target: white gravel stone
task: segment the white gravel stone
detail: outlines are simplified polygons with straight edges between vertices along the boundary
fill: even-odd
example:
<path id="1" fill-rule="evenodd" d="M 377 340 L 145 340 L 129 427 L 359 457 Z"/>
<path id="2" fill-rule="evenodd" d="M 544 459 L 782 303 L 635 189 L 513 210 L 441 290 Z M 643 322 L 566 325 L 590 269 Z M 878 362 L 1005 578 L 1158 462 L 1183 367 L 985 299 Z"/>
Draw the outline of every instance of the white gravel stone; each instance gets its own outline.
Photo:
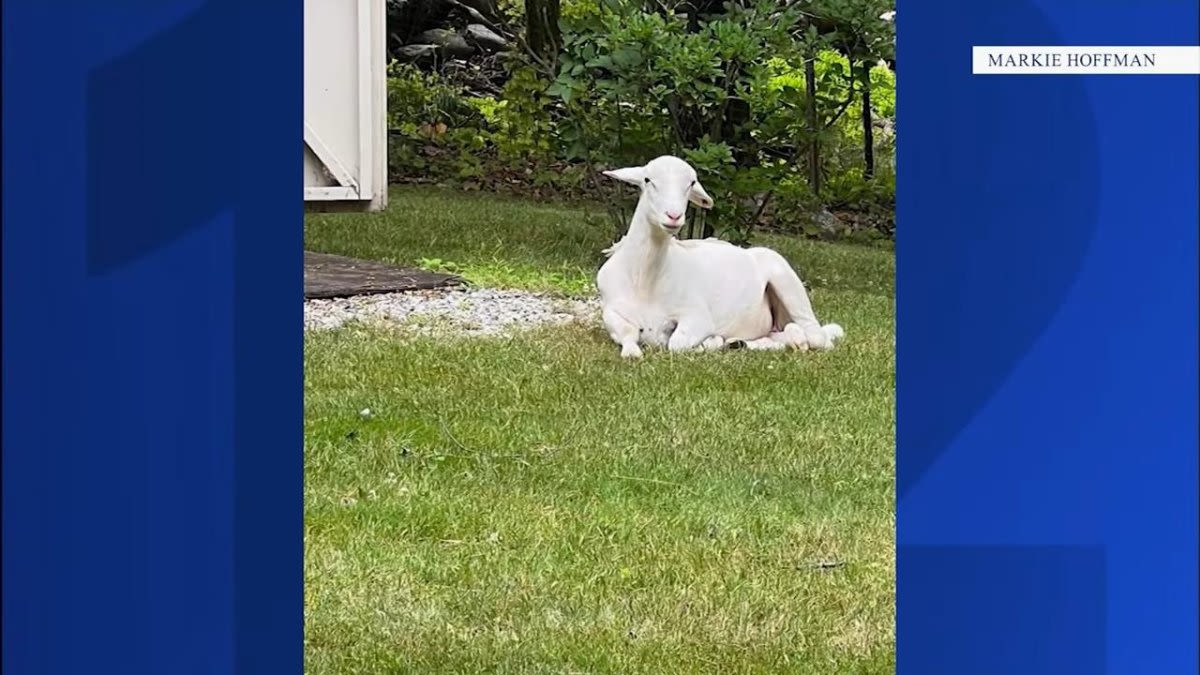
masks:
<path id="1" fill-rule="evenodd" d="M 494 335 L 520 328 L 593 320 L 598 317 L 599 303 L 597 299 L 573 300 L 531 292 L 482 288 L 454 288 L 361 296 L 337 299 L 315 299 L 304 302 L 305 330 L 323 330 L 336 329 L 352 321 L 375 325 L 389 325 L 424 334 L 443 334 L 447 332 L 477 335 Z"/>

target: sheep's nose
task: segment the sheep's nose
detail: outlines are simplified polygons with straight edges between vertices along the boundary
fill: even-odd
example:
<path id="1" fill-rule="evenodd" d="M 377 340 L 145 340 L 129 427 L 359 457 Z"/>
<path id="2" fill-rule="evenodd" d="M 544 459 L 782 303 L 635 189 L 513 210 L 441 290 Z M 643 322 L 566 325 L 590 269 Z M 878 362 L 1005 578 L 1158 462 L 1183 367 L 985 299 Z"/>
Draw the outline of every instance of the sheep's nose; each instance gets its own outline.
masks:
<path id="1" fill-rule="evenodd" d="M 677 222 L 681 219 L 683 214 L 678 212 L 666 212 L 666 217 L 669 221 L 673 223 Z"/>

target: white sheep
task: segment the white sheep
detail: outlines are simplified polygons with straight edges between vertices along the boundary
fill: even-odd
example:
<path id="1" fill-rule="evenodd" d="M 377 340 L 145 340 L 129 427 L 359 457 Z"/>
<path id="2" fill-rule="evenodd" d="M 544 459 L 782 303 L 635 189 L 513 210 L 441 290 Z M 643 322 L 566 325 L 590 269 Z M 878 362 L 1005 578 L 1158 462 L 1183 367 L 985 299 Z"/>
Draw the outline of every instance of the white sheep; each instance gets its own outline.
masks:
<path id="1" fill-rule="evenodd" d="M 755 349 L 829 349 L 845 333 L 839 325 L 818 323 L 803 283 L 785 259 L 774 250 L 758 247 L 745 249 L 717 239 L 679 240 L 674 237 L 683 227 L 688 201 L 707 210 L 713 202 L 699 182 L 695 170 L 683 159 L 664 155 L 643 166 L 603 172 L 607 176 L 640 187 L 641 195 L 626 235 L 605 252 L 609 257 L 597 274 L 604 325 L 626 358 L 641 357 L 641 345 L 666 346 L 670 351 L 711 350 L 739 346 Z"/>

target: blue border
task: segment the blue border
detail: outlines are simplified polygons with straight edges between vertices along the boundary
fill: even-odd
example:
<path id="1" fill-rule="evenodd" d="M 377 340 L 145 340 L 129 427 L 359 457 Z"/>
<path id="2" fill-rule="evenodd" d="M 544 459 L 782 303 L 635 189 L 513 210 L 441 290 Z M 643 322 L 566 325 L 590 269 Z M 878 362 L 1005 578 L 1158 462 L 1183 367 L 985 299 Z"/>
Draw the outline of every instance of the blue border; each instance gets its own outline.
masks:
<path id="1" fill-rule="evenodd" d="M 898 673 L 956 673 L 1197 673 L 1197 297 L 1198 163 L 1198 78 L 1194 76 L 971 76 L 972 45 L 1197 45 L 1199 19 L 1194 1 L 1084 3 L 1065 0 L 966 3 L 941 1 L 899 4 L 898 13 L 898 455 Z"/>
<path id="2" fill-rule="evenodd" d="M 99 4 L 14 1 L 4 3 L 3 460 L 4 672 L 300 672 L 302 657 L 301 266 L 300 187 L 302 3 L 224 1 Z M 1016 2 L 985 6 L 944 0 L 899 7 L 900 117 L 898 283 L 898 660 L 900 673 L 1196 672 L 1197 534 L 1197 82 L 1195 77 L 971 77 L 968 61 L 972 44 L 1197 44 L 1195 2 Z"/>
<path id="3" fill-rule="evenodd" d="M 153 3 L 52 3 L 18 0 L 3 4 L 3 365 L 3 670 L 7 673 L 299 673 L 302 669 L 302 166 L 302 2 L 164 1 Z"/>

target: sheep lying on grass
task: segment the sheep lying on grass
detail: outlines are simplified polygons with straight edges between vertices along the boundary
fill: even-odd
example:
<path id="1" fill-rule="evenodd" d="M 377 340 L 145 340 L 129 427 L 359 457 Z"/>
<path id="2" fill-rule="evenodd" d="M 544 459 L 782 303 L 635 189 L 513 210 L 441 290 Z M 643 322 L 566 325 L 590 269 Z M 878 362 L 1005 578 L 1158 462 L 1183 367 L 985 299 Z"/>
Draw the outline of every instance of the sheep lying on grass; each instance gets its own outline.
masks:
<path id="1" fill-rule="evenodd" d="M 743 248 L 715 239 L 681 241 L 674 237 L 683 226 L 688 201 L 702 208 L 712 207 L 712 200 L 697 180 L 697 173 L 686 161 L 672 156 L 662 156 L 642 166 L 604 172 L 608 176 L 639 187 L 642 191 L 627 234 L 606 252 L 609 256 L 597 276 L 605 327 L 625 358 L 641 357 L 641 345 L 666 346 L 670 351 L 711 350 L 744 346 L 751 349 L 829 349 L 845 333 L 839 325 L 818 323 L 802 280 L 780 254 L 767 248 Z"/>

